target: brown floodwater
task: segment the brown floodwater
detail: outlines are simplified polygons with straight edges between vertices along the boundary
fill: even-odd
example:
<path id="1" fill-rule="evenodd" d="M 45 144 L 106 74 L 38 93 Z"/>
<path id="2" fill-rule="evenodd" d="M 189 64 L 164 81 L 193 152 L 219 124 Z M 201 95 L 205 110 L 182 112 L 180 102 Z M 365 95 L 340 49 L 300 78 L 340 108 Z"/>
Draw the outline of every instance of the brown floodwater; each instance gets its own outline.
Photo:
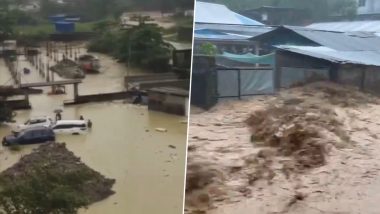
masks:
<path id="1" fill-rule="evenodd" d="M 57 142 L 67 142 L 67 147 L 83 160 L 82 161 L 95 170 L 110 178 L 116 179 L 116 183 L 113 188 L 116 194 L 105 200 L 92 205 L 87 209 L 82 209 L 80 213 L 102 214 L 107 213 L 117 214 L 132 213 L 151 214 L 149 213 L 177 214 L 182 213 L 184 182 L 187 124 L 182 122 L 187 118 L 156 112 L 148 111 L 147 107 L 131 105 L 119 102 L 96 103 L 73 106 L 64 108 L 63 119 L 78 119 L 81 115 L 93 121 L 93 128 L 87 135 L 81 136 L 58 135 Z M 88 76 L 80 87 L 80 94 L 86 94 L 119 91 L 122 87 L 122 77 L 126 74 L 124 65 L 116 63 L 112 59 L 102 55 L 100 61 L 109 65 L 100 75 Z M 23 122 L 32 116 L 48 115 L 54 117 L 53 110 L 63 105 L 63 100 L 68 99 L 73 95 L 50 96 L 46 93 L 51 89 L 44 89 L 44 94 L 30 96 L 33 109 L 28 111 L 18 111 L 16 117 L 17 123 Z M 4 170 L 17 162 L 21 156 L 30 153 L 35 146 L 24 146 L 20 152 L 12 152 L 6 148 L 0 147 L 0 171 Z M 15 124 L 0 125 L 0 137 L 7 135 Z M 23 78 L 31 82 L 43 80 L 40 76 L 33 74 Z M 157 132 L 155 128 L 166 128 L 167 132 Z M 31 66 L 20 58 L 20 65 Z M 170 145 L 176 146 L 173 150 Z"/>

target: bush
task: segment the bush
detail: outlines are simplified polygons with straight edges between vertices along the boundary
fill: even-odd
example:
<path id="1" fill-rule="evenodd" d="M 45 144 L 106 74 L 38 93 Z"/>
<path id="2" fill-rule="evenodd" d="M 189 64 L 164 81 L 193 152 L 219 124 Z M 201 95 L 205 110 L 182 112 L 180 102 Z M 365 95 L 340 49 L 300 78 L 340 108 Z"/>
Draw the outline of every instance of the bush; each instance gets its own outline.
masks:
<path id="1" fill-rule="evenodd" d="M 38 46 L 38 44 L 48 39 L 49 35 L 47 32 L 41 30 L 36 33 L 32 34 L 22 34 L 18 33 L 16 36 L 19 46 L 20 45 L 32 47 L 30 46 Z"/>
<path id="2" fill-rule="evenodd" d="M 207 42 L 207 43 L 202 44 L 200 48 L 201 48 L 201 53 L 208 56 L 215 56 L 217 54 L 217 50 L 216 46 L 211 43 Z"/>
<path id="3" fill-rule="evenodd" d="M 109 32 L 107 32 L 90 41 L 89 45 L 88 46 L 88 50 L 93 52 L 97 52 L 109 54 L 113 54 L 116 52 L 117 48 L 117 35 L 114 35 L 116 34 Z"/>

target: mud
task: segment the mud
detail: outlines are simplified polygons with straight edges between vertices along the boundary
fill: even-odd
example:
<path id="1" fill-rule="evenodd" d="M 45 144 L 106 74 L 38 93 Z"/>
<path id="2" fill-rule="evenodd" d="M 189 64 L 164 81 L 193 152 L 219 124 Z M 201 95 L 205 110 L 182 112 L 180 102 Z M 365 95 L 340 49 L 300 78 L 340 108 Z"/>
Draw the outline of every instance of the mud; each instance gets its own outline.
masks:
<path id="1" fill-rule="evenodd" d="M 264 96 L 242 101 L 223 101 L 210 111 L 191 115 L 188 157 L 188 173 L 186 193 L 186 213 L 208 213 L 212 214 L 237 213 L 242 214 L 263 213 L 376 213 L 380 208 L 374 201 L 379 200 L 380 182 L 378 178 L 380 168 L 379 164 L 380 146 L 377 142 L 380 132 L 380 106 L 377 98 L 361 92 L 354 88 L 325 83 L 316 83 L 283 91 L 276 96 Z"/>
<path id="2" fill-rule="evenodd" d="M 104 199 L 114 194 L 112 187 L 116 180 L 105 178 L 104 176 L 90 168 L 80 161 L 80 158 L 76 157 L 72 152 L 66 149 L 66 145 L 61 143 L 48 143 L 37 148 L 32 153 L 21 158 L 20 161 L 0 174 L 0 186 L 23 184 L 28 178 L 51 178 L 55 186 L 63 186 L 68 190 L 76 192 L 77 196 L 85 198 L 88 203 L 86 206 Z M 59 183 L 65 179 L 58 179 L 60 178 L 70 178 L 74 182 Z M 77 182 L 84 184 L 78 188 L 76 180 L 78 179 L 85 179 Z M 51 189 L 52 192 L 56 191 L 55 189 Z"/>

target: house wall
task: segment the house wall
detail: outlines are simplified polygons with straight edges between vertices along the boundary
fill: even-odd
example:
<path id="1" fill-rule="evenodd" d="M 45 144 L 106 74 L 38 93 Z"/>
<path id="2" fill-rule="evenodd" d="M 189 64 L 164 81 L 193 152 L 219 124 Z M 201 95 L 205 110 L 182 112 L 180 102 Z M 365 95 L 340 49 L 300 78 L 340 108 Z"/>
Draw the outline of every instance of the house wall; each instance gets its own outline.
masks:
<path id="1" fill-rule="evenodd" d="M 311 57 L 299 54 L 281 50 L 277 50 L 276 53 L 275 76 L 275 88 L 280 88 L 285 85 L 285 81 L 284 77 L 292 75 L 294 77 L 294 83 L 304 83 L 312 81 L 317 81 L 325 79 L 334 81 L 336 78 L 336 67 L 331 63 L 325 60 L 318 59 Z M 283 72 L 291 72 L 293 67 L 294 73 L 302 71 L 305 77 L 297 77 L 295 73 L 294 75 L 290 74 L 287 75 Z M 313 78 L 314 73 L 322 72 L 327 71 L 317 77 Z M 287 78 L 286 82 L 290 82 L 289 78 Z"/>
<path id="2" fill-rule="evenodd" d="M 337 82 L 341 84 L 354 86 L 359 88 L 363 89 L 364 85 L 363 87 L 364 82 L 363 82 L 365 67 L 361 66 L 354 65 L 350 64 L 345 64 L 343 65 L 339 65 L 338 72 L 338 78 Z"/>
<path id="3" fill-rule="evenodd" d="M 380 13 L 380 0 L 365 0 L 365 4 L 364 6 L 358 7 L 358 9 L 357 11 L 359 15 L 365 14 L 369 14 Z M 362 0 L 357 0 L 358 4 Z"/>
<path id="4" fill-rule="evenodd" d="M 338 72 L 338 83 L 350 85 L 357 87 L 364 91 L 374 93 L 372 94 L 380 95 L 380 67 L 373 66 L 357 65 L 349 64 L 339 65 Z"/>
<path id="5" fill-rule="evenodd" d="M 276 82 L 276 88 L 280 88 L 283 84 L 284 76 L 290 76 L 293 74 L 289 73 L 283 76 L 283 71 L 291 72 L 293 67 L 295 73 L 300 71 L 299 68 L 303 68 L 303 71 L 310 72 L 328 70 L 328 76 L 326 79 L 337 83 L 356 87 L 364 91 L 379 95 L 380 95 L 380 66 L 374 66 L 350 64 L 339 64 L 320 59 L 315 58 L 299 54 L 281 50 L 276 51 L 276 72 L 275 76 Z M 303 83 L 314 81 L 314 80 L 318 81 L 322 79 L 306 79 Z"/>

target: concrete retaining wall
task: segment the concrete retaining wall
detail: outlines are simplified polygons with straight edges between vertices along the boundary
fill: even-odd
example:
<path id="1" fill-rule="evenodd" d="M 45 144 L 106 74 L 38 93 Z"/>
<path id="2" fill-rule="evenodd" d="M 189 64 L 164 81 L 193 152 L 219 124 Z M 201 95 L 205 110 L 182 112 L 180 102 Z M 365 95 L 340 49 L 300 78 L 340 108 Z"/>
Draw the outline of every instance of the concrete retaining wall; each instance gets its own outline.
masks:
<path id="1" fill-rule="evenodd" d="M 184 90 L 180 89 L 170 88 L 156 88 L 149 91 L 148 92 L 148 109 L 151 110 L 164 112 L 177 115 L 186 116 L 188 113 L 188 99 L 189 93 Z"/>

